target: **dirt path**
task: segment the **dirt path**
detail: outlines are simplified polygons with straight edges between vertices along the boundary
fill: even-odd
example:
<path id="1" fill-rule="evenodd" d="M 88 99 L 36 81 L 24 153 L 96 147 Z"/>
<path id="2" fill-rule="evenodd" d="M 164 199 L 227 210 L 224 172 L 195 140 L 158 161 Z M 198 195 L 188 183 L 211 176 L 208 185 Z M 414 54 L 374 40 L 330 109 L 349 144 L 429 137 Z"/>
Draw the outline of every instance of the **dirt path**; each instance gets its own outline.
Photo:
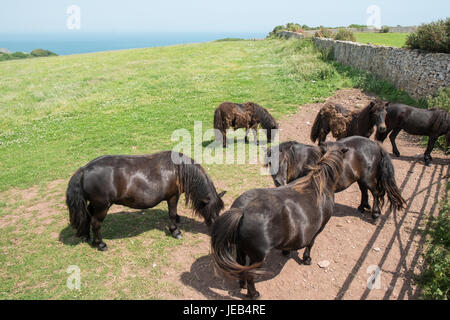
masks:
<path id="1" fill-rule="evenodd" d="M 424 238 L 419 230 L 428 227 L 428 216 L 437 216 L 440 201 L 448 179 L 450 158 L 439 151 L 433 151 L 434 161 L 430 167 L 425 167 L 422 162 L 424 146 L 420 145 L 419 139 L 402 133 L 396 140 L 402 157 L 393 159 L 396 172 L 396 180 L 407 203 L 406 211 L 399 212 L 389 212 L 386 207 L 377 224 L 373 224 L 369 212 L 361 215 L 356 211 L 360 198 L 360 191 L 356 184 L 345 191 L 336 195 L 336 209 L 335 214 L 317 239 L 312 250 L 313 265 L 309 266 L 299 264 L 302 251 L 290 258 L 284 258 L 278 250 L 270 254 L 265 264 L 266 269 L 272 271 L 272 275 L 261 279 L 255 284 L 263 299 L 417 299 L 419 294 L 413 280 L 419 272 L 423 262 L 421 256 L 424 244 Z M 181 286 L 181 294 L 176 296 L 166 296 L 167 299 L 241 299 L 245 292 L 240 290 L 236 281 L 225 280 L 220 276 L 215 276 L 209 254 L 209 238 L 205 233 L 204 226 L 196 225 L 202 232 L 195 235 L 201 239 L 190 246 L 182 246 L 173 255 L 172 267 L 166 270 L 164 280 L 178 282 Z M 300 107 L 297 114 L 282 119 L 280 125 L 282 129 L 280 141 L 295 140 L 305 143 L 310 143 L 309 136 L 312 122 L 322 104 L 313 104 Z M 371 98 L 357 90 L 340 90 L 332 99 L 350 109 L 364 107 Z M 368 290 L 367 281 L 378 267 L 380 272 L 378 280 L 372 288 Z M 324 260 L 331 262 L 327 268 L 320 268 L 317 263 Z M 226 198 L 226 209 L 231 205 L 233 199 Z M 385 141 L 384 147 L 391 153 L 390 143 Z M 185 237 L 193 237 L 192 233 L 186 232 Z M 250 187 L 243 185 L 242 193 Z"/>

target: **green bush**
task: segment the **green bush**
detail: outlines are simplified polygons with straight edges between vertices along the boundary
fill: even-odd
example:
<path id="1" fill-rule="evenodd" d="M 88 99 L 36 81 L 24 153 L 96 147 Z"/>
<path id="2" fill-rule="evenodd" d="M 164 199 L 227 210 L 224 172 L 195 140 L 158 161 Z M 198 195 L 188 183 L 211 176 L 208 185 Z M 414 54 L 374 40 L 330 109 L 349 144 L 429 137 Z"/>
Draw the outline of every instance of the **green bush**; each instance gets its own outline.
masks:
<path id="1" fill-rule="evenodd" d="M 30 57 L 28 56 L 30 55 L 22 52 L 15 52 L 10 54 L 9 54 L 12 60 L 13 59 L 22 59 Z"/>
<path id="2" fill-rule="evenodd" d="M 322 27 L 317 31 L 315 33 L 315 37 L 326 38 L 333 38 L 333 35 L 330 30 L 323 27 Z"/>
<path id="3" fill-rule="evenodd" d="M 424 255 L 425 263 L 425 267 L 418 281 L 422 288 L 422 295 L 424 299 L 447 300 L 450 298 L 450 219 L 449 215 L 450 211 L 450 202 L 448 198 L 444 204 L 441 211 L 436 219 L 431 222 L 429 230 L 425 230 L 425 234 L 430 236 L 427 245 L 427 249 Z M 447 184 L 447 195 L 450 187 L 450 184 Z"/>
<path id="4" fill-rule="evenodd" d="M 268 38 L 275 38 L 279 37 L 279 33 L 283 31 L 288 31 L 300 33 L 303 33 L 305 29 L 309 29 L 309 27 L 305 25 L 302 26 L 296 23 L 286 23 L 288 24 L 284 25 L 277 26 L 271 31 L 267 37 Z"/>
<path id="5" fill-rule="evenodd" d="M 51 56 L 55 56 L 58 55 L 48 50 L 40 49 L 36 49 L 32 51 L 31 51 L 30 55 L 34 57 L 44 57 Z"/>
<path id="6" fill-rule="evenodd" d="M 363 28 L 367 28 L 367 25 L 355 24 L 351 24 L 347 27 L 350 28 L 355 28 L 359 29 Z"/>
<path id="7" fill-rule="evenodd" d="M 382 26 L 381 30 L 380 28 L 380 33 L 389 33 L 390 29 L 388 26 Z"/>
<path id="8" fill-rule="evenodd" d="M 450 87 L 446 87 L 448 88 L 441 88 L 438 92 L 438 93 L 435 97 L 431 97 L 427 100 L 427 104 L 429 108 L 440 108 L 445 110 L 450 113 Z M 446 146 L 445 136 L 441 136 L 438 140 L 436 146 L 444 150 L 447 148 L 445 147 L 450 147 L 450 146 Z"/>
<path id="9" fill-rule="evenodd" d="M 423 24 L 419 26 L 417 31 L 410 34 L 406 41 L 406 47 L 413 49 L 419 49 L 434 52 L 446 53 L 450 53 L 450 17 L 445 20 L 440 20 L 427 24 Z"/>
<path id="10" fill-rule="evenodd" d="M 356 42 L 356 39 L 353 32 L 347 29 L 346 29 L 343 28 L 339 29 L 337 33 L 334 37 L 335 40 L 350 41 Z"/>

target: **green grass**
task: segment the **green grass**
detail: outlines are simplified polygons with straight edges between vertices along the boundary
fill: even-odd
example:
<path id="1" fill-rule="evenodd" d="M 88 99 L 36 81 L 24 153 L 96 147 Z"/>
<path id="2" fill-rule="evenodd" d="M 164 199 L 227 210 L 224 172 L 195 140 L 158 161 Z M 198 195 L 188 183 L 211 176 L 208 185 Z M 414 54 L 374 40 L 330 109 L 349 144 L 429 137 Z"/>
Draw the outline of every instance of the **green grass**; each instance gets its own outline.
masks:
<path id="1" fill-rule="evenodd" d="M 362 43 L 369 44 L 367 43 L 378 45 L 390 46 L 395 47 L 402 47 L 405 45 L 408 34 L 404 33 L 355 33 L 356 41 Z"/>
<path id="2" fill-rule="evenodd" d="M 422 297 L 425 299 L 446 300 L 450 299 L 450 211 L 450 201 L 448 198 L 448 193 L 450 189 L 450 182 L 447 186 L 447 193 L 441 210 L 437 218 L 431 221 L 429 230 L 425 230 L 425 234 L 429 235 L 426 251 L 424 254 L 425 262 L 425 267 L 418 281 L 422 290 Z"/>
<path id="3" fill-rule="evenodd" d="M 182 225 L 182 232 L 190 231 L 182 242 L 167 236 L 167 207 L 164 203 L 141 214 L 137 212 L 108 214 L 103 227 L 103 235 L 110 248 L 109 252 L 101 253 L 75 238 L 73 230 L 68 227 L 68 213 L 63 199 L 68 179 L 78 167 L 103 154 L 144 154 L 172 148 L 179 142 L 170 140 L 173 130 L 184 128 L 192 132 L 194 121 L 203 121 L 203 131 L 212 128 L 213 110 L 223 101 L 255 101 L 269 109 L 277 119 L 296 111 L 299 105 L 322 101 L 338 89 L 356 87 L 375 93 L 386 99 L 412 104 L 418 104 L 405 94 L 394 89 L 392 85 L 371 76 L 328 60 L 314 48 L 311 41 L 291 41 L 266 40 L 262 41 L 222 41 L 200 44 L 0 62 L 0 190 L 0 299 L 35 299 L 160 298 L 167 294 L 178 295 L 180 288 L 162 278 L 173 251 L 182 245 L 185 249 L 201 240 L 197 221 L 187 217 Z M 216 165 L 204 165 L 213 180 L 229 192 L 225 195 L 227 205 L 246 189 L 273 185 L 269 177 L 260 177 L 258 165 Z M 82 291 L 71 291 L 66 287 L 67 269 L 72 264 L 81 268 Z M 180 201 L 179 209 L 185 217 L 189 212 Z"/>

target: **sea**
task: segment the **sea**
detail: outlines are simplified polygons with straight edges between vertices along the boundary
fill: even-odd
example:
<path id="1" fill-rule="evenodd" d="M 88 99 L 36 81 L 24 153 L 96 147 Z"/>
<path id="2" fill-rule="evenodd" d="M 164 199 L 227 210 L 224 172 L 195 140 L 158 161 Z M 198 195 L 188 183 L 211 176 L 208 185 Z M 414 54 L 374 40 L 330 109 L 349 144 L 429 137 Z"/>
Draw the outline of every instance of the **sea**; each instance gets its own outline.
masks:
<path id="1" fill-rule="evenodd" d="M 39 48 L 51 51 L 59 55 L 65 55 L 128 49 L 153 47 L 206 42 L 227 38 L 258 39 L 266 38 L 267 33 L 261 32 L 133 32 L 117 32 L 99 33 L 69 31 L 60 33 L 0 33 L 0 48 L 5 48 L 12 52 L 30 52 L 35 49 Z"/>

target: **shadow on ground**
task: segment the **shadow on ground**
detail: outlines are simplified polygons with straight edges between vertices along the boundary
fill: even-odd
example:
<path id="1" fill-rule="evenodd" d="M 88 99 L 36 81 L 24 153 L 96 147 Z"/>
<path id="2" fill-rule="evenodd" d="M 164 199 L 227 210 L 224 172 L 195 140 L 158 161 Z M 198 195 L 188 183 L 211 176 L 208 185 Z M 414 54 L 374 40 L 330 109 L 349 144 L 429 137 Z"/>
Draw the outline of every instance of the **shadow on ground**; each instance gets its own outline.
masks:
<path id="1" fill-rule="evenodd" d="M 169 220 L 168 211 L 157 209 L 147 209 L 138 211 L 124 211 L 116 213 L 112 213 L 107 215 L 102 225 L 101 232 L 104 240 L 129 238 L 137 236 L 150 230 L 157 229 L 165 232 L 167 236 L 172 236 L 168 229 Z M 181 216 L 181 222 L 179 225 L 181 232 L 190 232 L 195 234 L 199 233 L 208 234 L 208 229 L 205 224 L 190 217 L 185 216 Z M 75 237 L 75 230 L 69 226 L 60 231 L 59 240 L 66 245 L 76 245 L 82 242 L 81 238 Z"/>

